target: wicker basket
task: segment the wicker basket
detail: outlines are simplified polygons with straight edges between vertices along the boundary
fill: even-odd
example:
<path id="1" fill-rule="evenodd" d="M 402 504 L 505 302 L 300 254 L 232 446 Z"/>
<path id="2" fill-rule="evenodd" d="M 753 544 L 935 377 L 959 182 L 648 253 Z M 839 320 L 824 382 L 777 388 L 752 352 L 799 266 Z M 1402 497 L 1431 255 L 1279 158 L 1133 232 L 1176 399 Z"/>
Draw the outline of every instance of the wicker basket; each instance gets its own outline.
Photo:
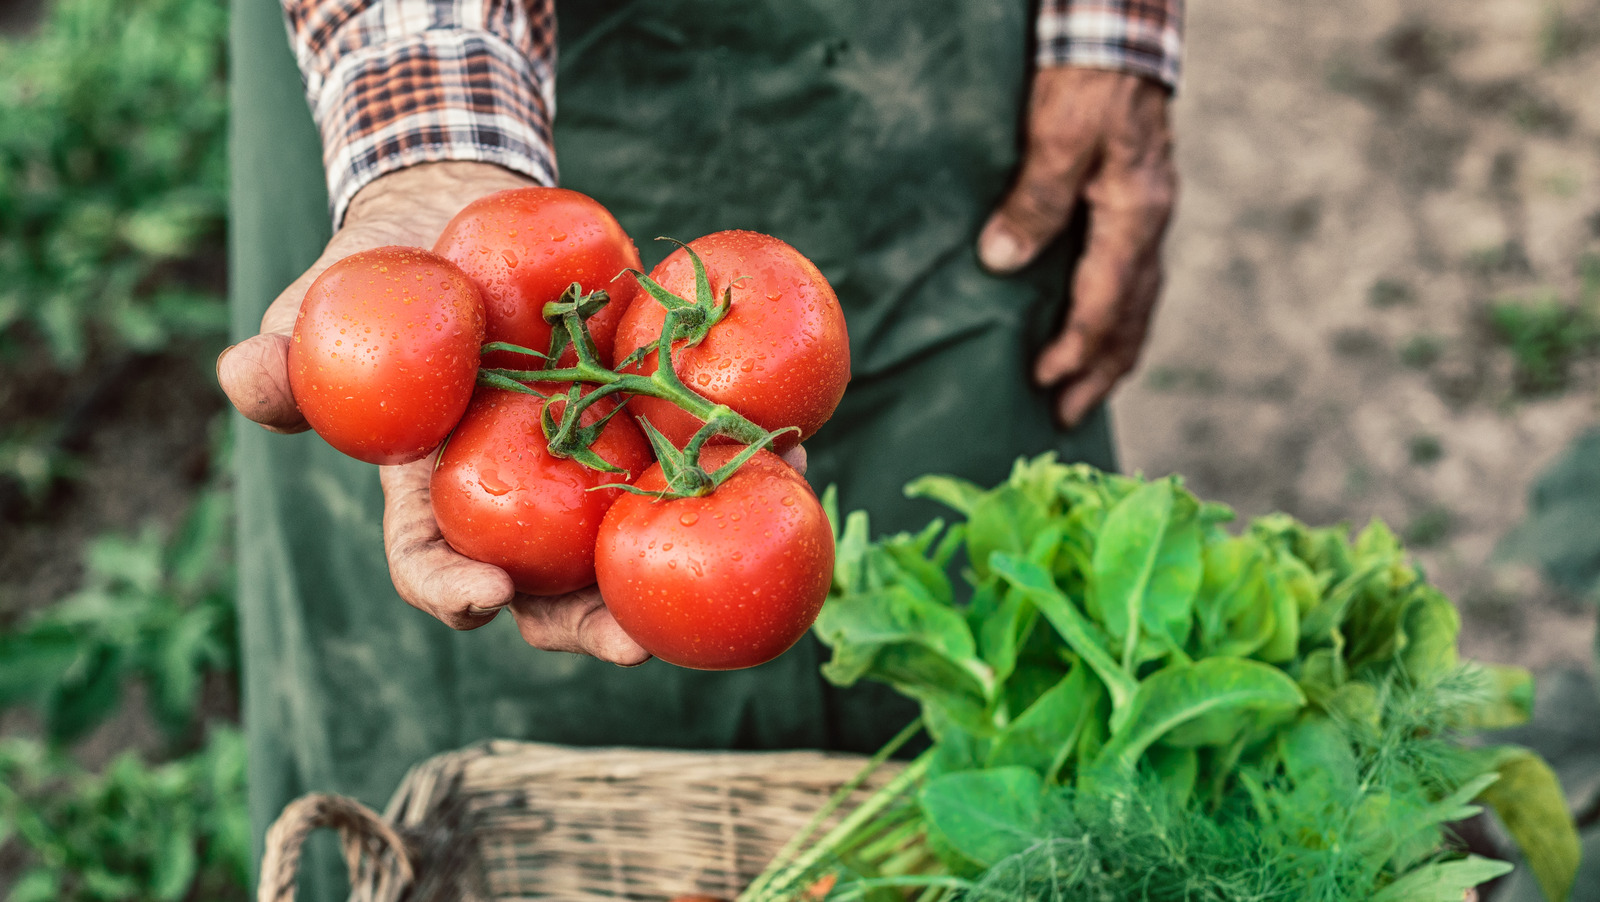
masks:
<path id="1" fill-rule="evenodd" d="M 293 902 L 301 845 L 313 828 L 330 826 L 340 831 L 352 882 L 351 902 L 504 902 L 508 900 L 666 900 L 680 895 L 701 894 L 732 899 L 809 819 L 826 798 L 858 773 L 865 758 L 811 752 L 717 753 L 624 749 L 586 749 L 498 740 L 432 758 L 411 769 L 381 818 L 357 802 L 337 796 L 307 795 L 288 806 L 268 834 L 258 902 Z M 898 769 L 892 765 L 878 769 L 858 792 L 862 796 L 889 780 Z"/>

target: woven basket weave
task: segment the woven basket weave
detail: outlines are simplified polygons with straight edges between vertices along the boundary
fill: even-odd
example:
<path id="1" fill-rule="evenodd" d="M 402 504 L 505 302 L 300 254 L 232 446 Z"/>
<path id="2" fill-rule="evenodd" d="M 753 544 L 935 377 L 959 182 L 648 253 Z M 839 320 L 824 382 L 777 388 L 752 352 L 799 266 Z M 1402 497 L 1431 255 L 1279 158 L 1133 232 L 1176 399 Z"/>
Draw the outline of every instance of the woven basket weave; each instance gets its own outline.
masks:
<path id="1" fill-rule="evenodd" d="M 432 758 L 411 769 L 381 818 L 353 800 L 324 795 L 305 796 L 288 806 L 268 834 L 258 902 L 292 902 L 301 844 L 314 828 L 327 826 L 340 831 L 352 882 L 351 902 L 456 902 L 665 900 L 696 893 L 733 899 L 829 797 L 859 772 L 865 758 L 809 752 L 717 753 L 624 749 L 586 749 L 496 740 Z M 899 768 L 891 765 L 879 769 L 856 794 L 863 796 L 889 780 Z"/>

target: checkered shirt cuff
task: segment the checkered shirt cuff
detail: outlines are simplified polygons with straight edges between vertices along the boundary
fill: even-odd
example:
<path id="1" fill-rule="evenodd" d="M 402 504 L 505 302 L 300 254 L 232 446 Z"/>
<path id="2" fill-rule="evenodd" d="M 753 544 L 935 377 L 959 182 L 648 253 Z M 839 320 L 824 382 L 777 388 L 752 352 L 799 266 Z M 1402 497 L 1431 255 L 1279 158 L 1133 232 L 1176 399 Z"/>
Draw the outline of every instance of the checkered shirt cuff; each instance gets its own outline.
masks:
<path id="1" fill-rule="evenodd" d="M 545 184 L 555 184 L 557 176 L 550 126 L 554 105 L 554 19 L 549 2 L 419 3 L 414 0 L 286 0 L 286 16 L 314 118 L 321 132 L 331 214 L 337 228 L 354 194 L 380 176 L 421 163 L 439 161 L 471 161 L 495 163 Z"/>
<path id="2" fill-rule="evenodd" d="M 1175 90 L 1179 81 L 1182 45 L 1183 0 L 1043 0 L 1037 21 L 1037 64 L 1042 67 L 1077 66 L 1129 72 L 1155 79 Z"/>

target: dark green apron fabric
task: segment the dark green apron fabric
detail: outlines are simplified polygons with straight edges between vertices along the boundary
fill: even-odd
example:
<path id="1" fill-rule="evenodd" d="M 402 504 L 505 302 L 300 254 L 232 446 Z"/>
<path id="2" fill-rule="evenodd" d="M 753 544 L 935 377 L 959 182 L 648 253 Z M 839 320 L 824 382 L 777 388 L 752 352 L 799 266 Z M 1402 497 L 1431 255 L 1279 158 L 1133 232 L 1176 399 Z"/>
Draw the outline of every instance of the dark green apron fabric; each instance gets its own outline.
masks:
<path id="1" fill-rule="evenodd" d="M 1047 396 L 1027 385 L 1026 364 L 1059 318 L 1067 264 L 1063 245 L 1019 278 L 995 279 L 977 268 L 972 241 L 1014 168 L 1031 12 L 1025 0 L 771 0 L 574 0 L 558 7 L 561 38 L 556 139 L 563 184 L 602 200 L 639 241 L 648 264 L 665 255 L 657 234 L 686 239 L 727 227 L 780 235 L 814 260 L 839 291 L 851 332 L 854 377 L 838 414 L 808 445 L 813 485 L 838 484 L 844 509 L 869 509 L 878 532 L 917 528 L 939 511 L 900 496 L 900 485 L 923 472 L 949 472 L 987 484 L 1001 479 L 1016 456 L 1049 450 L 1107 467 L 1114 465 L 1104 412 L 1072 434 L 1052 428 Z M 389 583 L 381 545 L 381 498 L 375 469 L 334 453 L 313 435 L 279 437 L 251 427 L 237 430 L 240 600 L 252 813 L 258 836 L 286 802 L 304 791 L 335 791 L 381 806 L 409 764 L 489 736 L 568 743 L 711 748 L 802 747 L 871 750 L 910 719 L 910 706 L 874 687 L 833 691 L 816 674 L 827 653 L 810 638 L 773 663 L 747 671 L 706 675 L 655 662 L 632 670 L 527 648 L 506 616 L 475 632 L 455 633 L 399 601 Z M 314 259 L 329 234 L 318 147 L 274 0 L 234 0 L 232 291 L 234 335 L 253 335 L 267 302 Z M 342 898 L 343 874 L 330 855 L 308 860 L 304 899 Z"/>

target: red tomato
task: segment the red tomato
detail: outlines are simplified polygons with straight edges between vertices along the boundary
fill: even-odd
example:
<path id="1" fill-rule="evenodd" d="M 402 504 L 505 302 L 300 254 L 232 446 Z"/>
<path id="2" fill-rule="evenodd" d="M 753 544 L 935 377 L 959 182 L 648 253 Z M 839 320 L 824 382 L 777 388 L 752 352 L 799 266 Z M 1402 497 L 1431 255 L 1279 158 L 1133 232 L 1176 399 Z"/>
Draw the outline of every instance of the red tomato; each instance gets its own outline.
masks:
<path id="1" fill-rule="evenodd" d="M 288 356 L 291 392 L 307 421 L 331 446 L 348 455 L 373 464 L 399 464 L 423 458 L 441 443 L 460 418 L 472 396 L 485 330 L 484 306 L 473 282 L 448 260 L 417 248 L 384 247 L 357 253 L 333 264 L 310 286 L 299 311 Z"/>
<path id="2" fill-rule="evenodd" d="M 597 539 L 595 564 L 600 591 L 616 620 L 631 637 L 655 656 L 679 666 L 707 670 L 740 669 L 770 661 L 792 646 L 812 625 L 829 590 L 835 560 L 832 532 L 821 506 L 805 480 L 773 453 L 762 450 L 712 493 L 700 497 L 659 501 L 647 496 L 625 494 L 608 510 Z M 737 445 L 708 446 L 701 460 L 707 470 L 715 469 L 741 450 Z M 655 464 L 634 484 L 656 492 L 666 487 L 661 468 Z"/>
<path id="3" fill-rule="evenodd" d="M 448 543 L 463 555 L 508 571 L 518 592 L 534 595 L 560 595 L 595 583 L 594 544 L 604 514 L 621 493 L 620 489 L 589 490 L 599 485 L 631 481 L 654 461 L 647 439 L 625 411 L 612 418 L 591 447 L 601 458 L 628 471 L 628 475 L 606 473 L 549 453 L 539 421 L 545 402 L 537 397 L 510 391 L 481 388 L 441 454 L 430 484 L 432 506 L 441 531 Z M 585 410 L 580 422 L 590 426 L 616 405 L 608 398 Z M 559 419 L 565 400 L 551 400 L 552 414 Z M 562 386 L 535 386 L 558 392 Z"/>
<path id="4" fill-rule="evenodd" d="M 801 432 L 782 435 L 774 447 L 781 453 L 814 433 L 833 413 L 844 393 L 851 372 L 845 318 L 833 290 L 817 268 L 795 249 L 778 239 L 749 231 L 724 231 L 690 242 L 705 264 L 716 298 L 732 285 L 732 309 L 696 347 L 674 344 L 674 368 L 686 386 L 716 403 L 726 404 L 768 431 L 797 425 Z M 666 310 L 642 291 L 617 328 L 615 355 L 619 359 L 659 338 Z M 656 427 L 681 448 L 703 423 L 667 401 L 639 396 L 630 403 L 630 410 Z M 693 300 L 695 290 L 694 271 L 687 253 L 679 248 L 651 272 L 651 278 L 675 294 Z M 658 360 L 652 353 L 637 370 L 645 374 L 654 373 Z"/>
<path id="5" fill-rule="evenodd" d="M 487 309 L 487 340 L 508 342 L 542 352 L 549 348 L 552 327 L 542 318 L 545 303 L 558 300 L 570 283 L 579 282 L 586 292 L 605 289 L 611 297 L 607 305 L 587 321 L 601 361 L 610 366 L 615 331 L 638 286 L 633 277 L 614 278 L 625 269 L 639 269 L 642 264 L 634 243 L 608 211 L 596 201 L 578 192 L 559 188 L 529 187 L 496 192 L 468 204 L 450 221 L 434 246 L 434 251 L 458 264 L 480 287 Z M 484 366 L 518 369 L 536 369 L 537 359 L 510 353 L 493 353 L 485 357 Z M 576 362 L 570 350 L 563 358 L 564 366 Z"/>

